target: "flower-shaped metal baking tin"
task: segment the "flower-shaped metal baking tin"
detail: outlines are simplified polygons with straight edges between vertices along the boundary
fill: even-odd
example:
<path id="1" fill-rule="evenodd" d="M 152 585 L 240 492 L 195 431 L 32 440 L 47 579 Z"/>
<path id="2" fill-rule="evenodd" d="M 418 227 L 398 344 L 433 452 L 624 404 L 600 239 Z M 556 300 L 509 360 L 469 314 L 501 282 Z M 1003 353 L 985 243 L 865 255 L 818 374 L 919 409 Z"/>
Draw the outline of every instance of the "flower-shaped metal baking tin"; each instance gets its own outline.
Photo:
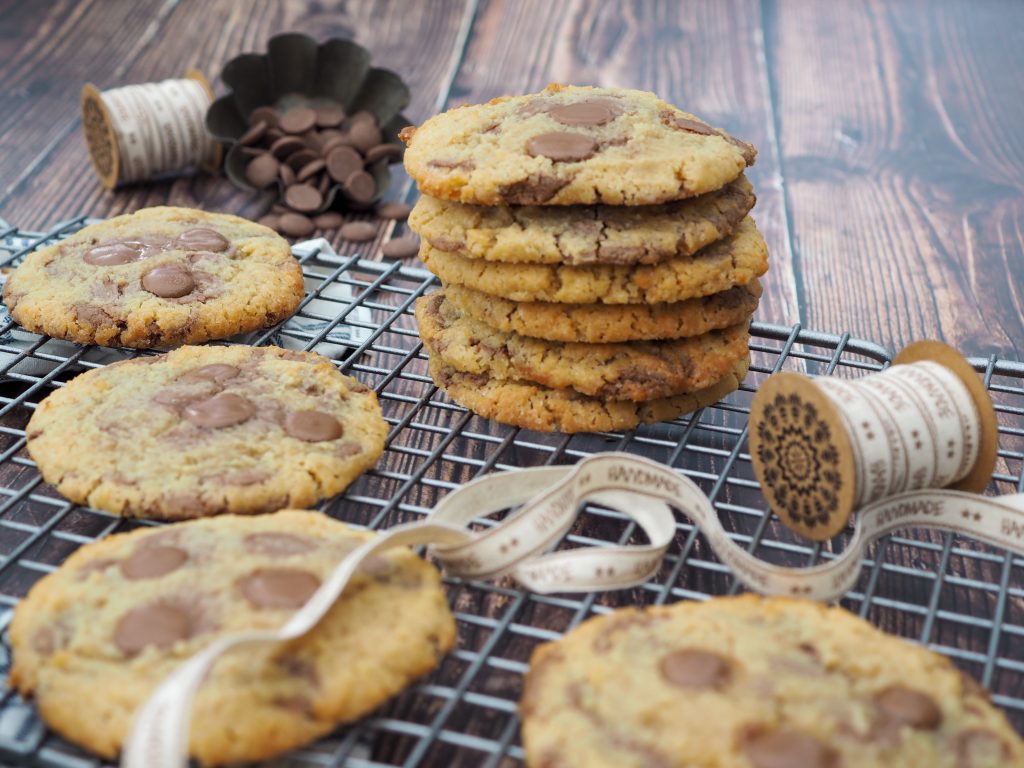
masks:
<path id="1" fill-rule="evenodd" d="M 399 76 L 390 70 L 372 66 L 369 51 L 351 40 L 333 39 L 320 43 L 302 33 L 287 33 L 270 38 L 266 54 L 246 53 L 232 59 L 225 65 L 221 78 L 231 91 L 211 104 L 206 116 L 207 130 L 217 139 L 229 145 L 223 168 L 231 181 L 242 189 L 256 190 L 246 179 L 245 168 L 249 159 L 237 141 L 248 128 L 248 116 L 257 107 L 270 106 L 282 114 L 295 107 L 340 105 L 349 116 L 361 111 L 370 112 L 376 117 L 384 142 L 402 147 L 397 133 L 411 122 L 399 113 L 410 101 L 409 89 Z M 380 201 L 391 181 L 387 159 L 381 159 L 366 168 L 376 182 L 376 193 L 370 205 Z M 340 186 L 334 183 L 326 192 L 321 210 L 327 210 L 343 199 L 348 208 L 357 207 L 339 194 Z"/>

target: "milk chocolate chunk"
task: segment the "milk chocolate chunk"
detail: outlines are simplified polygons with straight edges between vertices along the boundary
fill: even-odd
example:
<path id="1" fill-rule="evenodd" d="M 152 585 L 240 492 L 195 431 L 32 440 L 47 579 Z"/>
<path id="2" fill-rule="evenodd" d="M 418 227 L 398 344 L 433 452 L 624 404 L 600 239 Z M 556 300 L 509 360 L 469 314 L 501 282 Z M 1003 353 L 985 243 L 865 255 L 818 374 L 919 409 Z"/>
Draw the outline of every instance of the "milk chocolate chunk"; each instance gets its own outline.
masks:
<path id="1" fill-rule="evenodd" d="M 165 602 L 156 602 L 134 608 L 122 617 L 114 632 L 114 644 L 125 654 L 133 656 L 151 646 L 164 650 L 191 636 L 191 617 L 183 606 Z"/>
<path id="2" fill-rule="evenodd" d="M 289 413 L 284 420 L 284 430 L 288 435 L 307 442 L 320 442 L 338 439 L 343 435 L 343 428 L 339 421 L 331 414 L 314 410 L 308 410 Z"/>
<path id="3" fill-rule="evenodd" d="M 702 135 L 715 135 L 716 133 L 713 129 L 706 124 L 683 117 L 678 116 L 673 118 L 673 125 L 678 128 L 685 131 Z"/>
<path id="4" fill-rule="evenodd" d="M 184 380 L 189 380 L 196 379 L 213 381 L 220 384 L 235 377 L 240 373 L 240 369 L 236 366 L 222 363 L 217 363 L 199 367 L 179 377 Z"/>
<path id="5" fill-rule="evenodd" d="M 956 768 L 980 768 L 984 766 L 1005 765 L 1010 756 L 1010 748 L 999 734 L 984 728 L 976 727 L 956 733 L 951 740 L 953 748 L 957 761 Z"/>
<path id="6" fill-rule="evenodd" d="M 726 658 L 714 652 L 698 649 L 685 649 L 669 653 L 662 657 L 659 667 L 662 677 L 668 682 L 678 687 L 690 689 L 719 689 L 727 685 L 731 676 L 731 664 Z"/>
<path id="7" fill-rule="evenodd" d="M 187 267 L 181 264 L 166 264 L 154 268 L 142 276 L 141 284 L 145 290 L 161 298 L 179 298 L 187 295 L 195 289 L 195 280 Z"/>
<path id="8" fill-rule="evenodd" d="M 294 134 L 300 134 L 309 130 L 315 126 L 317 119 L 316 113 L 312 109 L 306 108 L 299 108 L 291 110 L 278 120 L 278 126 L 287 133 Z"/>
<path id="9" fill-rule="evenodd" d="M 527 143 L 527 151 L 532 157 L 544 156 L 556 162 L 572 162 L 585 160 L 593 156 L 597 150 L 597 142 L 592 138 L 582 134 L 566 132 L 551 132 L 532 137 Z"/>
<path id="10" fill-rule="evenodd" d="M 292 208 L 297 211 L 304 213 L 314 211 L 321 206 L 323 199 L 321 193 L 314 187 L 307 184 L 296 184 L 287 189 L 285 195 L 285 202 Z"/>
<path id="11" fill-rule="evenodd" d="M 915 729 L 932 730 L 938 727 L 942 719 L 942 711 L 931 696 L 898 684 L 887 688 L 876 695 L 874 699 L 875 703 L 884 714 L 901 725 L 907 725 Z"/>
<path id="12" fill-rule="evenodd" d="M 89 264 L 100 266 L 112 266 L 130 263 L 143 257 L 143 247 L 141 243 L 126 241 L 115 241 L 115 242 L 98 245 L 87 250 L 83 256 L 83 261 Z"/>
<path id="13" fill-rule="evenodd" d="M 548 110 L 548 114 L 555 120 L 565 125 L 576 126 L 597 126 L 605 124 L 613 120 L 624 111 L 616 101 L 609 99 L 589 99 L 566 105 L 558 105 Z"/>
<path id="14" fill-rule="evenodd" d="M 339 233 L 342 238 L 356 242 L 362 242 L 371 240 L 376 236 L 377 230 L 376 226 L 368 222 L 362 221 L 348 222 L 340 228 Z"/>
<path id="15" fill-rule="evenodd" d="M 186 250 L 212 252 L 222 252 L 228 249 L 230 244 L 228 239 L 218 232 L 209 228 L 192 228 L 179 235 L 175 242 L 176 247 Z"/>
<path id="16" fill-rule="evenodd" d="M 777 730 L 758 729 L 743 740 L 742 749 L 754 768 L 840 768 L 838 754 L 832 748 L 810 735 L 791 728 L 782 728 Z"/>
<path id="17" fill-rule="evenodd" d="M 130 580 L 137 580 L 155 578 L 171 573 L 183 565 L 188 559 L 188 553 L 183 549 L 172 546 L 140 547 L 128 558 L 121 562 L 120 569 L 123 575 Z"/>
<path id="18" fill-rule="evenodd" d="M 292 609 L 300 607 L 310 598 L 320 585 L 319 578 L 309 572 L 297 569 L 275 568 L 266 568 L 257 570 L 239 580 L 236 585 L 244 598 L 256 609 Z"/>
<path id="19" fill-rule="evenodd" d="M 279 164 L 278 159 L 272 154 L 266 153 L 258 156 L 248 163 L 245 173 L 247 181 L 255 187 L 262 189 L 271 185 L 276 179 L 278 174 Z"/>
<path id="20" fill-rule="evenodd" d="M 243 538 L 243 544 L 247 551 L 253 554 L 274 557 L 286 557 L 309 552 L 316 548 L 317 543 L 310 538 L 294 534 L 266 532 L 249 534 Z"/>
<path id="21" fill-rule="evenodd" d="M 248 420 L 254 415 L 256 410 L 254 405 L 244 397 L 231 393 L 221 393 L 204 401 L 188 405 L 185 409 L 183 414 L 186 419 L 197 426 L 207 428 L 223 428 L 240 424 Z"/>
<path id="22" fill-rule="evenodd" d="M 500 192 L 504 201 L 513 205 L 543 204 L 549 200 L 560 190 L 569 183 L 569 179 L 560 179 L 554 176 L 545 174 L 533 174 L 528 177 L 515 183 L 501 187 Z"/>

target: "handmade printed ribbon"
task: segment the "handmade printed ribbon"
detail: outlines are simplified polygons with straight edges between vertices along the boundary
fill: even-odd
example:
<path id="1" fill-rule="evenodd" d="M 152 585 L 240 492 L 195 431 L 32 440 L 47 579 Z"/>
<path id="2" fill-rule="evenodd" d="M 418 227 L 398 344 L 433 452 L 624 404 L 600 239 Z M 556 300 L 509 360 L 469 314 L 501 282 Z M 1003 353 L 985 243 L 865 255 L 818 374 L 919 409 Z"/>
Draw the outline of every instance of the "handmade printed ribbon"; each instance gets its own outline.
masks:
<path id="1" fill-rule="evenodd" d="M 221 638 L 180 666 L 140 709 L 122 755 L 122 768 L 180 768 L 186 764 L 191 703 L 208 670 L 224 652 L 254 643 L 279 642 L 299 637 L 313 627 L 341 595 L 346 584 L 364 559 L 389 547 L 428 544 L 449 575 L 475 580 L 508 575 L 535 592 L 571 592 L 616 589 L 642 583 L 655 574 L 677 528 L 672 507 L 697 523 L 716 555 L 748 587 L 764 594 L 796 595 L 817 600 L 836 600 L 855 584 L 866 547 L 880 536 L 899 528 L 924 527 L 954 531 L 1024 555 L 1024 494 L 994 498 L 950 490 L 914 491 L 879 500 L 860 511 L 848 548 L 833 560 L 808 568 L 789 568 L 762 562 L 730 539 L 710 501 L 692 481 L 659 463 L 623 453 L 601 453 L 573 465 L 519 470 L 484 476 L 452 492 L 441 501 L 427 520 L 391 528 L 349 554 L 303 608 L 277 631 L 251 631 Z M 572 526 L 585 500 L 618 510 L 636 522 L 651 541 L 648 545 L 595 547 L 548 552 Z M 484 531 L 470 531 L 467 524 L 521 503 L 520 509 Z"/>

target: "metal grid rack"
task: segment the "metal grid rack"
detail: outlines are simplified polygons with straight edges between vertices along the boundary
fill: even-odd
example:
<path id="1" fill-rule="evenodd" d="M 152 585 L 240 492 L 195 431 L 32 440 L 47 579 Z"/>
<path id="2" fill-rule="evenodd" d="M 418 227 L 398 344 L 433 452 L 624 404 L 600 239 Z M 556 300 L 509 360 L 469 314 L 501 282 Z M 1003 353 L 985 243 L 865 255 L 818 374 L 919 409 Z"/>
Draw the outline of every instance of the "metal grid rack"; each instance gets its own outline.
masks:
<path id="1" fill-rule="evenodd" d="M 714 406 L 678 420 L 621 433 L 578 435 L 542 434 L 494 424 L 452 403 L 430 380 L 412 316 L 412 303 L 435 283 L 433 276 L 421 270 L 313 252 L 301 258 L 310 291 L 297 316 L 307 322 L 275 328 L 247 341 L 256 344 L 275 342 L 317 350 L 339 329 L 356 330 L 350 351 L 335 360 L 339 368 L 376 388 L 390 427 L 385 456 L 341 497 L 323 505 L 329 515 L 374 529 L 424 517 L 445 492 L 479 475 L 515 467 L 570 463 L 598 450 L 624 450 L 659 460 L 692 478 L 710 496 L 734 539 L 762 558 L 791 565 L 814 564 L 843 549 L 849 534 L 814 546 L 792 535 L 767 513 L 746 452 L 746 420 L 753 391 L 770 372 L 785 369 L 825 375 L 856 376 L 886 367 L 890 357 L 883 347 L 841 335 L 814 333 L 795 327 L 753 325 L 752 370 L 742 389 Z M 653 604 L 735 593 L 741 586 L 711 552 L 697 529 L 680 516 L 677 536 L 657 576 L 638 588 L 603 594 L 542 596 L 523 592 L 510 583 L 445 581 L 458 625 L 458 645 L 434 672 L 360 722 L 273 763 L 282 766 L 514 766 L 522 763 L 516 706 L 531 650 L 592 616 L 626 604 Z M 912 531 L 882 539 L 869 551 L 857 587 L 843 599 L 844 606 L 880 627 L 940 651 L 985 685 L 1019 730 L 1024 732 L 1024 559 L 953 535 Z M 11 320 L 0 325 L 0 629 L 6 629 L 14 607 L 32 585 L 83 543 L 142 524 L 70 504 L 44 484 L 25 450 L 24 427 L 33 409 L 49 392 L 83 370 L 103 364 L 96 351 L 24 334 L 14 339 Z M 1000 461 L 990 490 L 1000 493 L 1024 492 L 1024 365 L 993 359 L 973 359 L 995 401 L 1000 424 Z M 0 690 L 0 763 L 92 767 L 101 763 L 46 730 L 29 704 L 5 687 Z M 589 505 L 563 546 L 597 546 L 640 540 L 633 524 L 612 510 Z M 79 218 L 39 235 L 0 228 L 0 267 L 15 263 L 33 249 L 72 233 L 85 222 Z M 0 673 L 10 666 L 6 635 L 0 650 Z"/>

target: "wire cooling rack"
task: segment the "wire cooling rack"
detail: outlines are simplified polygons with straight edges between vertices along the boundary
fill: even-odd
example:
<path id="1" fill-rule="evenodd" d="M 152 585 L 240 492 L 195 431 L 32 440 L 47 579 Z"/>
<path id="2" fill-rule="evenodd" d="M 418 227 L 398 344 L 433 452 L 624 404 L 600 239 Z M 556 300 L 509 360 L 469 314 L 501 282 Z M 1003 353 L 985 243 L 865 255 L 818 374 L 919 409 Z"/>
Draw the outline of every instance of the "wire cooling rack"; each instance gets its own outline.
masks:
<path id="1" fill-rule="evenodd" d="M 450 401 L 430 380 L 412 316 L 412 303 L 435 283 L 429 272 L 359 259 L 358 254 L 335 256 L 312 250 L 301 256 L 309 293 L 295 321 L 246 340 L 330 351 L 340 369 L 375 387 L 391 428 L 382 460 L 341 497 L 323 505 L 329 515 L 374 529 L 423 518 L 445 492 L 481 474 L 516 467 L 571 463 L 596 451 L 623 450 L 659 460 L 690 477 L 709 495 L 735 540 L 766 561 L 805 566 L 831 558 L 845 547 L 849 533 L 814 546 L 793 536 L 767 513 L 747 453 L 746 420 L 753 391 L 771 372 L 783 369 L 850 377 L 885 368 L 891 358 L 885 348 L 842 335 L 815 333 L 796 327 L 753 325 L 752 370 L 741 390 L 691 416 L 626 432 L 568 436 L 518 430 L 478 418 Z M 680 516 L 674 541 L 658 575 L 638 588 L 603 594 L 541 596 L 523 592 L 510 583 L 445 581 L 458 625 L 458 644 L 435 671 L 362 721 L 272 764 L 280 766 L 514 766 L 522 763 L 516 707 L 530 653 L 538 644 L 555 639 L 589 617 L 626 604 L 654 604 L 736 593 L 741 586 L 711 552 L 695 527 Z M 911 531 L 881 540 L 868 552 L 858 585 L 841 602 L 879 627 L 940 651 L 987 687 L 1019 731 L 1024 730 L 1024 559 L 954 535 Z M 24 427 L 33 409 L 48 393 L 79 372 L 131 353 L 82 348 L 17 331 L 9 319 L 0 326 L 0 629 L 6 629 L 14 607 L 32 585 L 82 544 L 141 524 L 70 504 L 44 484 L 25 450 Z M 1000 457 L 991 491 L 1006 494 L 1024 491 L 1024 365 L 993 359 L 973 359 L 995 401 L 1000 425 Z M 29 704 L 5 687 L 0 690 L 0 758 L 6 765 L 93 766 L 102 764 L 45 729 Z M 642 534 L 618 512 L 588 505 L 564 546 L 596 546 L 643 541 Z M 9 267 L 33 249 L 76 231 L 84 222 L 76 219 L 41 235 L 0 228 L 0 267 Z M 0 673 L 10 668 L 7 634 L 0 648 Z M 348 338 L 347 348 L 330 342 Z"/>

